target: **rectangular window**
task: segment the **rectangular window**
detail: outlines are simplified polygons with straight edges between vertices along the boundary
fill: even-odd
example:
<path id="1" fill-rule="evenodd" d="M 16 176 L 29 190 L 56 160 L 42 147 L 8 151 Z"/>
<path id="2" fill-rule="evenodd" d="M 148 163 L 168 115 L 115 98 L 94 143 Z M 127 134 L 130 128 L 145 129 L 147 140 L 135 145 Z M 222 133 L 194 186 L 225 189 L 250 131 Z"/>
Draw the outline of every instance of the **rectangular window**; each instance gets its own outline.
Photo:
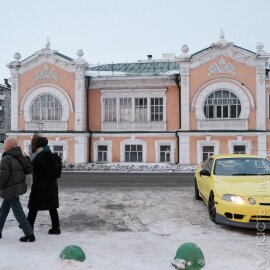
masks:
<path id="1" fill-rule="evenodd" d="M 203 161 L 204 161 L 210 156 L 214 155 L 214 146 L 203 146 Z"/>
<path id="2" fill-rule="evenodd" d="M 105 98 L 103 99 L 104 107 L 104 121 L 107 122 L 115 122 L 117 118 L 116 115 L 117 110 L 116 109 L 116 98 Z"/>
<path id="3" fill-rule="evenodd" d="M 120 122 L 131 122 L 132 120 L 132 99 L 130 98 L 120 98 Z"/>
<path id="4" fill-rule="evenodd" d="M 246 146 L 244 145 L 234 145 L 234 149 L 232 150 L 234 150 L 234 154 L 246 154 Z"/>
<path id="5" fill-rule="evenodd" d="M 64 148 L 63 145 L 53 145 L 52 150 L 53 148 L 52 152 L 58 154 L 61 159 L 63 160 L 63 152 Z"/>
<path id="6" fill-rule="evenodd" d="M 107 146 L 105 145 L 99 145 L 98 148 L 98 162 L 107 162 Z"/>
<path id="7" fill-rule="evenodd" d="M 151 98 L 151 121 L 163 121 L 163 98 Z"/>
<path id="8" fill-rule="evenodd" d="M 147 122 L 147 98 L 135 98 L 135 121 L 138 122 Z"/>
<path id="9" fill-rule="evenodd" d="M 142 145 L 125 145 L 125 162 L 142 162 L 142 155 L 143 157 L 142 149 Z"/>
<path id="10" fill-rule="evenodd" d="M 160 162 L 168 162 L 172 161 L 170 159 L 170 146 L 168 145 L 161 145 L 160 148 Z"/>
<path id="11" fill-rule="evenodd" d="M 223 106 L 223 118 L 228 118 L 228 106 Z"/>

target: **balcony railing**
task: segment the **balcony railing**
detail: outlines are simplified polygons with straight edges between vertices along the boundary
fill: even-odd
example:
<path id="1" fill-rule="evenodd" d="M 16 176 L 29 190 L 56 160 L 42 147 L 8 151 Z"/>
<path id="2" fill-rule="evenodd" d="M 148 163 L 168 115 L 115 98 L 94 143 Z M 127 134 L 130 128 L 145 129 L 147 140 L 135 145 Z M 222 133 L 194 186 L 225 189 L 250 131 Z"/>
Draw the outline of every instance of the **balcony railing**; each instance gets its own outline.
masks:
<path id="1" fill-rule="evenodd" d="M 25 130 L 40 131 L 40 130 L 51 131 L 66 131 L 67 129 L 67 122 L 61 121 L 47 121 L 45 122 L 26 122 L 25 125 Z"/>
<path id="2" fill-rule="evenodd" d="M 104 131 L 162 131 L 166 130 L 166 122 L 161 121 L 159 122 L 102 122 L 101 125 L 101 130 Z"/>
<path id="3" fill-rule="evenodd" d="M 246 119 L 210 119 L 200 120 L 197 121 L 197 125 L 198 129 L 203 130 L 247 130 L 248 128 L 248 120 Z"/>

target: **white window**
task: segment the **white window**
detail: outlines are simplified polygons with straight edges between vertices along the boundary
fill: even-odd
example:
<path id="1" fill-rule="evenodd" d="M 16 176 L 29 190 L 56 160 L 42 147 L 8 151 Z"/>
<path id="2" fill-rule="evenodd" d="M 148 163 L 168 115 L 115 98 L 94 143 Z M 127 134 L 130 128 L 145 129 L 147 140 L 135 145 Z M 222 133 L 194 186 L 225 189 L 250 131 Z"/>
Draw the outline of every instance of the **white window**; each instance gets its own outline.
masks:
<path id="1" fill-rule="evenodd" d="M 239 118 L 239 116 L 241 112 L 241 105 L 240 101 L 236 95 L 229 91 L 223 90 L 218 90 L 208 96 L 204 104 L 204 113 L 206 117 L 211 119 L 213 118 L 217 119 L 222 118 Z"/>
<path id="2" fill-rule="evenodd" d="M 48 121 L 61 120 L 62 114 L 62 107 L 60 102 L 57 98 L 52 95 L 48 94 L 41 94 L 43 95 L 39 95 L 36 99 L 35 98 L 31 105 L 31 116 L 32 120 L 36 121 L 43 120 Z"/>
<path id="3" fill-rule="evenodd" d="M 151 98 L 151 121 L 163 121 L 163 98 Z"/>
<path id="4" fill-rule="evenodd" d="M 116 113 L 117 113 L 116 106 L 116 98 L 104 98 L 104 121 L 107 122 L 114 122 L 117 120 Z"/>
<path id="5" fill-rule="evenodd" d="M 204 147 L 203 145 L 202 152 L 202 160 L 204 161 L 211 156 L 214 155 L 214 146 L 210 146 L 209 144 L 209 146 L 205 145 Z"/>
<path id="6" fill-rule="evenodd" d="M 147 113 L 148 112 L 147 107 L 147 98 L 135 98 L 135 121 L 138 122 L 146 122 L 148 120 Z"/>
<path id="7" fill-rule="evenodd" d="M 143 162 L 143 146 L 141 145 L 137 145 L 133 144 L 131 145 L 125 145 L 125 162 Z"/>
<path id="8" fill-rule="evenodd" d="M 171 162 L 170 155 L 171 157 L 171 149 L 170 145 L 160 145 L 160 162 Z"/>
<path id="9" fill-rule="evenodd" d="M 229 140 L 228 143 L 228 153 L 231 154 L 251 154 L 252 143 L 251 140 L 243 140 L 239 139 L 241 140 Z"/>
<path id="10" fill-rule="evenodd" d="M 56 144 L 52 146 L 52 152 L 58 154 L 61 159 L 63 160 L 64 146 L 62 145 L 56 145 Z"/>
<path id="11" fill-rule="evenodd" d="M 107 162 L 108 160 L 107 155 L 108 157 L 108 149 L 107 145 L 98 145 L 98 162 Z"/>
<path id="12" fill-rule="evenodd" d="M 120 122 L 131 122 L 132 120 L 132 99 L 130 98 L 120 98 Z"/>

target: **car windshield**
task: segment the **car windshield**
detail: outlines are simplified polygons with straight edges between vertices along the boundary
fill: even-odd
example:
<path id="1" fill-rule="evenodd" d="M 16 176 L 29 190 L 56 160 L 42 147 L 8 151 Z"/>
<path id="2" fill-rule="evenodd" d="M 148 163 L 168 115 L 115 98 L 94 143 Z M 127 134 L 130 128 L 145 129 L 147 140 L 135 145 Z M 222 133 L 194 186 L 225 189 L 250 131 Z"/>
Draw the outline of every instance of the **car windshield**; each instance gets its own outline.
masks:
<path id="1" fill-rule="evenodd" d="M 215 163 L 214 171 L 214 175 L 236 176 L 247 175 L 270 175 L 270 163 L 267 159 L 263 158 L 225 158 L 223 159 L 217 159 Z"/>

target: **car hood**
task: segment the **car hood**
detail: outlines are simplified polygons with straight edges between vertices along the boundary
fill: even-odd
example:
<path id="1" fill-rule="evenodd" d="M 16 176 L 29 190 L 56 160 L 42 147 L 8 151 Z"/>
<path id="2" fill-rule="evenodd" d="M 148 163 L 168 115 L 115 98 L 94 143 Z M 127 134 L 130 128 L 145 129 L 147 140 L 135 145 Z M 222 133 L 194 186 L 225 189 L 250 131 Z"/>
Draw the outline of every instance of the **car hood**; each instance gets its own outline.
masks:
<path id="1" fill-rule="evenodd" d="M 260 196 L 269 195 L 270 191 L 270 177 L 269 175 L 265 176 L 214 176 L 214 182 L 216 187 L 221 193 L 225 194 L 231 194 L 245 196 Z"/>

